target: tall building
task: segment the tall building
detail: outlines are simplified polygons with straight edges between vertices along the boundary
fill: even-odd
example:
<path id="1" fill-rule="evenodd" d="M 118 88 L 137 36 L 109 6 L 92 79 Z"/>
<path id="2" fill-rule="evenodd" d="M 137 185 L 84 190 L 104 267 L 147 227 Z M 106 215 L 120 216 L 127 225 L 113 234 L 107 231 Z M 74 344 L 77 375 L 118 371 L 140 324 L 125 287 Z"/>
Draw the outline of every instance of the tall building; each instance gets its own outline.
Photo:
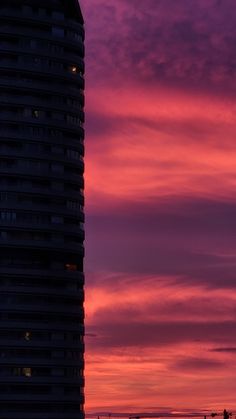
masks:
<path id="1" fill-rule="evenodd" d="M 83 20 L 78 0 L 0 0 L 0 7 L 0 419 L 83 419 L 84 386 L 83 369 L 83 345 L 84 325 L 83 302 L 83 259 L 84 221 L 83 174 L 84 132 L 83 128 L 84 82 L 83 76 L 84 68 L 84 37 Z"/>

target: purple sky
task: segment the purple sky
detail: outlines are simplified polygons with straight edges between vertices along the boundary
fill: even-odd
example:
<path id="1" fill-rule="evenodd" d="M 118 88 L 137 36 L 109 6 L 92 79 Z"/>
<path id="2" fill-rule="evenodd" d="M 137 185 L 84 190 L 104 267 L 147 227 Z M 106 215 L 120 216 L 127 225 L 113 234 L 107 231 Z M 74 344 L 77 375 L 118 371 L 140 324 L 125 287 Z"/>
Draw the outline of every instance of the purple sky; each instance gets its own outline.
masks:
<path id="1" fill-rule="evenodd" d="M 236 19 L 235 0 L 81 0 L 86 30 L 86 96 L 86 151 L 87 240 L 86 245 L 87 295 L 87 412 L 105 411 L 161 411 L 236 408 L 235 396 L 236 384 L 236 280 L 235 276 L 236 220 Z"/>

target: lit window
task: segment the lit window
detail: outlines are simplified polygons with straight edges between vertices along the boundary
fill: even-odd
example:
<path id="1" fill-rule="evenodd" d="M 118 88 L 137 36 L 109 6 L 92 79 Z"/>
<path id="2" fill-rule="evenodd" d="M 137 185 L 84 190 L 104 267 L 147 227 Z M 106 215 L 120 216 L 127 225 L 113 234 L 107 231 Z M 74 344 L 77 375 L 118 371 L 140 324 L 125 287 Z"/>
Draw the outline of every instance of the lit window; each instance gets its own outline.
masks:
<path id="1" fill-rule="evenodd" d="M 78 268 L 76 264 L 66 264 L 65 267 L 67 271 L 77 271 L 77 267 Z"/>
<path id="2" fill-rule="evenodd" d="M 32 117 L 35 118 L 39 118 L 40 114 L 39 110 L 34 109 L 33 111 L 32 109 Z"/>
<path id="3" fill-rule="evenodd" d="M 24 375 L 26 377 L 31 377 L 32 375 L 32 369 L 28 367 L 26 367 L 22 369 L 22 375 Z"/>
<path id="4" fill-rule="evenodd" d="M 13 375 L 17 376 L 21 376 L 30 377 L 32 376 L 32 369 L 28 367 L 20 368 L 22 367 L 14 367 L 13 370 Z"/>
<path id="5" fill-rule="evenodd" d="M 31 340 L 31 336 L 32 336 L 31 332 L 25 332 L 24 336 L 25 340 L 30 341 Z"/>
<path id="6" fill-rule="evenodd" d="M 78 71 L 78 70 L 77 66 L 73 66 L 75 65 L 72 66 L 69 68 L 72 73 L 77 73 Z"/>

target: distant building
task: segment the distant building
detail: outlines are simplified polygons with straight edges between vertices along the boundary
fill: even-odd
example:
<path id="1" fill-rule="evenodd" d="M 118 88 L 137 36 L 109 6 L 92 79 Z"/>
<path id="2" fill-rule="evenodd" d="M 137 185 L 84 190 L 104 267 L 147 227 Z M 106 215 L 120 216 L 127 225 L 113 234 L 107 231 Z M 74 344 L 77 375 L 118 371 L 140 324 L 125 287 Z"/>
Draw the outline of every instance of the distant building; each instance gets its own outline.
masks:
<path id="1" fill-rule="evenodd" d="M 83 128 L 84 82 L 84 35 L 83 20 L 77 0 L 1 0 L 0 7 L 0 301 L 0 419 L 80 419 L 84 417 L 83 408 L 84 399 L 83 354 L 84 317 L 83 310 L 83 266 L 84 214 L 83 210 L 84 132 Z"/>

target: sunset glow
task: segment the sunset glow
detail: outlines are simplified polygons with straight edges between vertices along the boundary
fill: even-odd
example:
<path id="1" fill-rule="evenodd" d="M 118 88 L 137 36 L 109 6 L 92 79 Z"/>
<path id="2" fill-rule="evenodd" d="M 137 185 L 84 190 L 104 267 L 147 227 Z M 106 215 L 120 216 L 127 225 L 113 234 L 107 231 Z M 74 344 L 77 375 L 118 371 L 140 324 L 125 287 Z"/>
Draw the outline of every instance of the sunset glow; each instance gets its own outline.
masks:
<path id="1" fill-rule="evenodd" d="M 234 0 L 81 0 L 87 32 L 86 166 L 87 229 L 86 254 L 87 288 L 86 293 L 87 330 L 86 399 L 87 413 L 112 412 L 165 412 L 233 409 L 236 413 L 236 280 L 235 276 L 236 258 L 236 55 L 236 13 Z"/>

